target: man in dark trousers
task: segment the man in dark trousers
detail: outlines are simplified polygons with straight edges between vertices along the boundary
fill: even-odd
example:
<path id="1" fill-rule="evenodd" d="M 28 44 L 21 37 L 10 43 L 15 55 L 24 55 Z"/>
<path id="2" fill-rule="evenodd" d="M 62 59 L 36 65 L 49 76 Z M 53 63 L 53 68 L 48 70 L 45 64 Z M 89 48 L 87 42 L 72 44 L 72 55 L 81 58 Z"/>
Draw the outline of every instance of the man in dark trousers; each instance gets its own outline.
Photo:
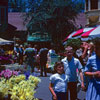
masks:
<path id="1" fill-rule="evenodd" d="M 48 49 L 46 48 L 41 48 L 39 52 L 40 62 L 41 74 L 42 77 L 43 75 L 43 70 L 46 78 L 47 75 L 46 67 L 47 59 Z"/>
<path id="2" fill-rule="evenodd" d="M 77 96 L 77 71 L 76 73 L 77 69 L 78 69 L 81 81 L 81 87 L 84 91 L 85 86 L 84 88 L 84 83 L 82 70 L 82 66 L 79 60 L 73 56 L 73 54 L 74 52 L 72 47 L 71 46 L 67 46 L 65 49 L 66 55 L 66 57 L 62 59 L 62 61 L 64 65 L 65 74 L 69 77 L 68 81 L 68 85 L 67 90 L 69 94 L 70 92 L 70 100 L 77 100 L 78 99 Z M 67 95 L 69 96 L 68 93 Z"/>
<path id="3" fill-rule="evenodd" d="M 35 52 L 34 47 L 33 49 L 31 43 L 30 45 L 29 43 L 28 48 L 26 48 L 24 53 L 26 56 L 26 62 L 28 66 L 28 67 L 30 71 L 30 67 L 31 69 L 33 74 L 34 70 L 34 62 L 35 56 Z"/>

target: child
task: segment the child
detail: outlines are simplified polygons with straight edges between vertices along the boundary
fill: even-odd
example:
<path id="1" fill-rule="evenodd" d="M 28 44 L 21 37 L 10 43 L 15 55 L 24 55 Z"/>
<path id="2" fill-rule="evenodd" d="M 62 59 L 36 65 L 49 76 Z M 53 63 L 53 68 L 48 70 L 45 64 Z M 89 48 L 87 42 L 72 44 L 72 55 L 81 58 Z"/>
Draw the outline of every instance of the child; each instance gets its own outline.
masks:
<path id="1" fill-rule="evenodd" d="M 67 86 L 68 76 L 67 77 L 64 73 L 64 66 L 62 62 L 56 62 L 54 66 L 54 71 L 55 69 L 56 73 L 50 76 L 50 82 L 49 86 L 50 92 L 51 92 L 53 96 L 53 100 L 67 100 L 67 92 L 66 94 L 67 90 Z"/>

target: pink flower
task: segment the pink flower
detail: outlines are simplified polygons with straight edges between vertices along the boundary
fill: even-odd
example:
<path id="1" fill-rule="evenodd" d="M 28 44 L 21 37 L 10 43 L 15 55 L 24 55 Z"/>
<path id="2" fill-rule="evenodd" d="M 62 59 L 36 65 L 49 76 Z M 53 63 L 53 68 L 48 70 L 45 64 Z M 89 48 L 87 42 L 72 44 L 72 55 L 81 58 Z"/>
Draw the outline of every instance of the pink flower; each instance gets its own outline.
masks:
<path id="1" fill-rule="evenodd" d="M 16 76 L 18 75 L 18 71 L 12 71 L 13 75 L 17 75 Z"/>
<path id="2" fill-rule="evenodd" d="M 0 77 L 9 78 L 14 75 L 18 76 L 16 75 L 18 75 L 18 71 L 12 71 L 9 69 L 5 69 L 7 70 L 3 70 L 0 74 Z"/>
<path id="3" fill-rule="evenodd" d="M 4 69 L 0 74 L 1 77 L 5 72 Z"/>

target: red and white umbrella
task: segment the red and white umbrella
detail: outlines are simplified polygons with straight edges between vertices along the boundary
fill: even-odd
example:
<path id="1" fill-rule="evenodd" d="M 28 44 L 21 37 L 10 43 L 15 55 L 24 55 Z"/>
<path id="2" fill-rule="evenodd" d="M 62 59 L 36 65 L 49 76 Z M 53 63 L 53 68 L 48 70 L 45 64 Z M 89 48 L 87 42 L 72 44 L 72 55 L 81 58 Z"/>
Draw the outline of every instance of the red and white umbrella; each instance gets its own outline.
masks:
<path id="1" fill-rule="evenodd" d="M 81 34 L 84 34 L 82 33 L 87 32 L 91 30 L 92 29 L 94 28 L 84 28 L 82 29 L 78 29 L 80 30 L 76 31 L 76 33 L 72 35 L 72 37 L 81 36 Z"/>
<path id="2" fill-rule="evenodd" d="M 83 38 L 87 38 L 88 37 L 93 38 L 100 37 L 100 26 L 99 26 L 97 27 L 96 27 L 89 31 L 82 34 L 81 37 Z"/>
<path id="3" fill-rule="evenodd" d="M 73 32 L 66 37 L 63 41 L 67 41 L 68 39 L 72 39 L 72 35 L 73 35 L 77 32 L 75 31 Z"/>
<path id="4" fill-rule="evenodd" d="M 73 32 L 66 37 L 63 41 L 63 42 L 68 40 L 69 39 L 81 38 L 81 34 L 85 32 L 89 31 L 94 28 L 82 28 L 84 29 L 80 29 L 78 30 Z"/>

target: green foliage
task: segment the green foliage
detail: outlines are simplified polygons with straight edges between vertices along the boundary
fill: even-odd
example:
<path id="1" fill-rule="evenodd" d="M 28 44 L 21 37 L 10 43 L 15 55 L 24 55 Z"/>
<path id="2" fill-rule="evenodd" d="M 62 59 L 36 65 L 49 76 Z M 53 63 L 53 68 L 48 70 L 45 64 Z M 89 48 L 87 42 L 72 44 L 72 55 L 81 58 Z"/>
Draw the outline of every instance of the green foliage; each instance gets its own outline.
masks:
<path id="1" fill-rule="evenodd" d="M 71 39 L 67 40 L 67 43 L 65 45 L 65 47 L 70 45 L 71 46 L 75 49 L 73 50 L 77 50 L 77 48 L 80 48 L 81 43 L 81 39 Z"/>
<path id="2" fill-rule="evenodd" d="M 82 3 L 78 3 L 78 2 L 76 3 L 77 0 L 73 1 L 74 0 L 43 0 L 41 3 L 41 0 L 37 0 L 38 1 L 36 2 L 35 2 L 36 0 L 30 0 L 28 2 L 29 7 L 28 5 L 29 12 L 24 16 L 25 23 L 28 19 L 29 21 L 29 22 L 27 26 L 28 29 L 30 33 L 37 32 L 35 31 L 40 31 L 42 33 L 46 32 L 50 34 L 51 34 L 53 41 L 54 42 L 58 42 L 64 39 L 65 36 L 66 38 L 66 32 L 69 33 L 69 31 L 76 29 L 76 26 L 72 23 L 74 22 L 76 17 L 77 17 L 77 15 L 83 8 Z"/>
<path id="3" fill-rule="evenodd" d="M 13 12 L 25 12 L 26 6 L 27 3 L 25 1 L 21 0 L 9 0 L 10 7 L 11 7 Z"/>

